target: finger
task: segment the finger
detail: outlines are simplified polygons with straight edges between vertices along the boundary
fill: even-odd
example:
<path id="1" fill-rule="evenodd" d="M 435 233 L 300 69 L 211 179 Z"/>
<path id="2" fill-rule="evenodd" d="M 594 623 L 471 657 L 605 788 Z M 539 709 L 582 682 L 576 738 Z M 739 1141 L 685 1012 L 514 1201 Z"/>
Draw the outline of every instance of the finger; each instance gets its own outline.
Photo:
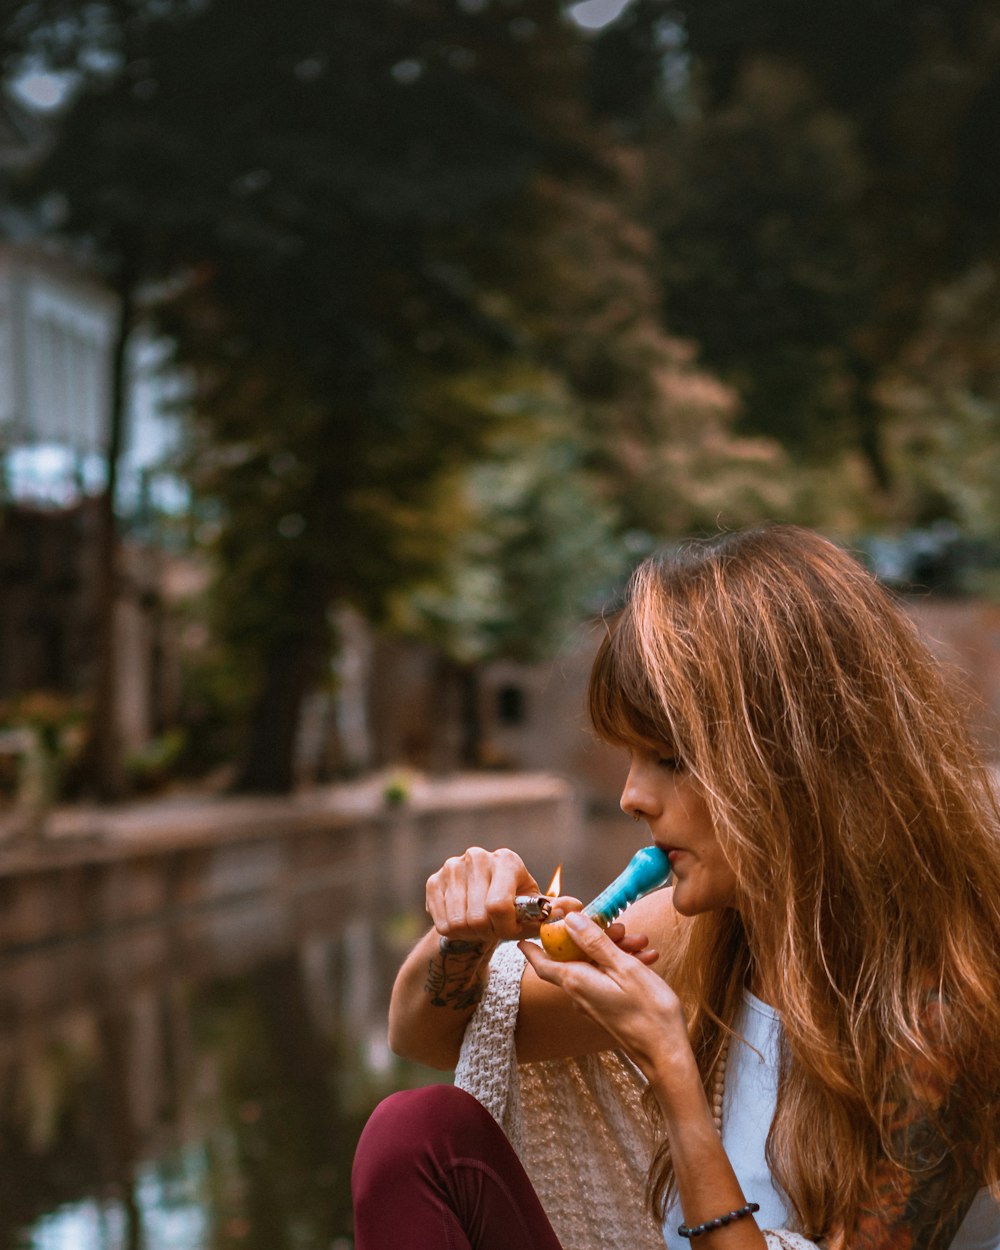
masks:
<path id="1" fill-rule="evenodd" d="M 432 921 L 436 922 L 437 916 L 437 912 L 440 896 L 436 876 L 428 879 L 425 889 L 425 910 L 431 916 Z"/>
<path id="2" fill-rule="evenodd" d="M 566 966 L 549 958 L 541 947 L 534 942 L 522 941 L 517 944 L 528 963 L 542 980 L 562 987 L 562 969 Z"/>
<path id="3" fill-rule="evenodd" d="M 460 936 L 467 927 L 467 881 L 464 875 L 456 875 L 449 879 L 445 885 L 443 904 L 443 924 L 438 925 L 439 930 L 449 936 Z"/>
<path id="4" fill-rule="evenodd" d="M 622 962 L 630 957 L 621 952 L 615 944 L 597 924 L 584 913 L 576 912 L 567 915 L 564 923 L 573 940 L 587 958 L 600 967 L 608 969 L 621 969 L 627 965 Z"/>
<path id="5" fill-rule="evenodd" d="M 492 874 L 491 895 L 505 900 L 511 899 L 517 894 L 540 894 L 540 887 L 519 856 L 509 849 L 501 848 L 491 854 L 491 868 Z"/>
<path id="6" fill-rule="evenodd" d="M 581 900 L 571 896 L 560 895 L 553 900 L 553 909 L 558 908 L 562 910 L 563 915 L 567 914 L 572 911 L 582 911 L 584 906 Z"/>
<path id="7" fill-rule="evenodd" d="M 490 892 L 493 887 L 492 872 L 493 867 L 492 858 L 488 853 L 475 850 L 466 851 L 466 921 L 470 928 L 484 930 L 491 928 L 488 901 Z"/>
<path id="8" fill-rule="evenodd" d="M 446 884 L 449 878 L 451 861 L 447 861 L 440 869 L 428 878 L 425 889 L 425 907 L 435 927 L 446 922 Z"/>
<path id="9" fill-rule="evenodd" d="M 508 849 L 502 849 L 494 853 L 491 864 L 492 875 L 485 903 L 490 922 L 495 932 L 502 936 L 511 937 L 521 932 L 523 927 L 515 912 L 514 899 L 517 894 L 540 894 L 539 886 L 518 855 Z"/>
<path id="10" fill-rule="evenodd" d="M 617 921 L 609 925 L 605 931 L 607 935 L 619 948 L 635 954 L 649 943 L 649 937 L 643 933 L 627 933 L 624 923 Z"/>

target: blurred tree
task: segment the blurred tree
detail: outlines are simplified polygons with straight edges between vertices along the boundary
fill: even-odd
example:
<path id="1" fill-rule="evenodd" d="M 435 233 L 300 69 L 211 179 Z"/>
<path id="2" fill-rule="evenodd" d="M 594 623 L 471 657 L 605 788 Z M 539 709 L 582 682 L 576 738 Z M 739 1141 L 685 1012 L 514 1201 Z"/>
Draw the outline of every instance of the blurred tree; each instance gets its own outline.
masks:
<path id="1" fill-rule="evenodd" d="M 84 75 L 53 149 L 31 184 L 65 204 L 64 232 L 85 241 L 110 270 L 128 271 L 131 283 L 161 280 L 156 309 L 191 375 L 202 462 L 195 480 L 219 520 L 218 618 L 229 641 L 243 654 L 256 699 L 242 784 L 273 790 L 289 786 L 297 708 L 327 655 L 329 604 L 346 598 L 376 613 L 386 592 L 426 573 L 439 548 L 433 524 L 438 476 L 478 452 L 491 413 L 449 401 L 447 379 L 515 345 L 511 328 L 496 316 L 462 260 L 461 239 L 477 236 L 542 159 L 579 160 L 560 133 L 556 105 L 562 58 L 543 49 L 507 75 L 521 100 L 478 68 L 501 34 L 506 49 L 520 53 L 537 37 L 540 23 L 458 4 L 392 5 L 301 3 L 287 7 L 218 0 L 207 6 L 161 3 L 20 6 L 24 48 Z M 572 40 L 553 3 L 539 4 L 552 44 Z M 443 379 L 430 403 L 427 376 Z"/>
<path id="2" fill-rule="evenodd" d="M 887 449 L 906 492 L 901 509 L 921 526 L 945 521 L 974 541 L 995 544 L 1000 530 L 1000 372 L 1000 273 L 993 265 L 981 264 L 939 291 L 927 312 L 925 324 L 881 384 L 881 399 L 891 416 Z M 989 590 L 996 594 L 996 575 Z"/>
<path id="3" fill-rule="evenodd" d="M 902 358 L 931 311 L 937 290 L 978 263 L 997 256 L 1000 188 L 994 156 L 1000 135 L 1000 9 L 995 0 L 910 4 L 903 0 L 860 0 L 807 13 L 789 0 L 671 0 L 660 9 L 677 45 L 670 64 L 687 68 L 672 78 L 671 125 L 661 126 L 662 182 L 658 213 L 668 322 L 701 342 L 707 362 L 739 391 L 748 428 L 776 435 L 796 451 L 829 454 L 831 438 L 861 446 L 877 484 L 890 486 L 880 382 L 885 367 Z"/>
<path id="4" fill-rule="evenodd" d="M 577 426 L 586 462 L 618 516 L 620 527 L 645 546 L 680 533 L 748 522 L 794 511 L 795 476 L 776 442 L 735 435 L 736 395 L 699 364 L 696 345 L 671 335 L 662 324 L 661 290 L 656 277 L 656 240 L 642 221 L 649 177 L 643 148 L 609 138 L 602 148 L 606 173 L 605 184 L 568 179 L 540 181 L 534 191 L 562 221 L 560 230 L 529 237 L 508 272 L 505 287 L 509 299 L 519 301 L 539 357 L 562 378 L 579 406 Z M 534 284 L 541 272 L 550 286 L 540 301 Z"/>
<path id="5" fill-rule="evenodd" d="M 650 233 L 637 223 L 644 188 L 645 160 L 623 120 L 656 87 L 655 58 L 641 33 L 661 30 L 657 4 L 637 5 L 632 39 L 593 41 L 566 19 L 560 0 L 398 0 L 303 0 L 277 7 L 263 0 L 99 0 L 82 7 L 59 0 L 20 0 L 6 28 L 9 73 L 37 56 L 73 72 L 79 81 L 52 150 L 29 187 L 63 209 L 62 228 L 141 292 L 190 377 L 198 535 L 210 541 L 219 572 L 214 597 L 216 627 L 245 676 L 248 731 L 240 781 L 246 787 L 280 791 L 292 785 L 294 740 L 303 695 L 326 671 L 332 606 L 349 602 L 379 620 L 408 588 L 452 587 L 454 608 L 425 614 L 429 630 L 467 611 L 488 649 L 517 649 L 519 636 L 550 637 L 584 587 L 565 549 L 585 517 L 593 551 L 614 545 L 599 535 L 613 525 L 651 536 L 769 514 L 794 498 L 786 460 L 767 442 L 732 438 L 733 395 L 697 368 L 692 348 L 663 333 Z M 505 444 L 513 359 L 534 370 L 536 432 L 522 414 Z M 488 606 L 461 601 L 488 552 L 501 565 Z M 637 66 L 632 91 L 612 97 L 607 65 L 621 72 Z M 469 638 L 465 629 L 449 632 L 457 655 Z M 467 538 L 455 529 L 458 515 L 474 526 Z M 566 420 L 548 425 L 553 401 Z"/>
<path id="6" fill-rule="evenodd" d="M 653 270 L 654 241 L 637 217 L 644 177 L 642 152 L 602 135 L 591 151 L 600 158 L 599 176 L 538 177 L 491 238 L 488 254 L 481 246 L 470 253 L 472 267 L 496 289 L 491 305 L 518 329 L 522 350 L 493 370 L 470 374 L 468 391 L 503 417 L 485 455 L 458 479 L 448 512 L 455 527 L 443 574 L 397 603 L 395 625 L 435 643 L 449 657 L 464 713 L 463 757 L 470 765 L 479 762 L 478 675 L 482 663 L 501 657 L 533 662 L 555 654 L 584 616 L 605 602 L 635 559 L 667 536 L 795 512 L 801 484 L 775 442 L 734 436 L 735 406 L 732 393 L 697 366 L 693 347 L 669 336 L 660 325 L 659 291 Z M 558 229 L 530 229 L 531 220 L 555 221 Z"/>
<path id="7" fill-rule="evenodd" d="M 880 452 L 858 414 L 868 409 L 854 372 L 860 367 L 853 338 L 872 310 L 877 287 L 867 252 L 868 238 L 856 216 L 865 180 L 850 128 L 836 114 L 816 106 L 808 80 L 781 65 L 753 65 L 738 100 L 680 128 L 670 158 L 659 167 L 656 215 L 660 223 L 662 276 L 667 317 L 696 335 L 707 360 L 715 362 L 741 398 L 743 424 L 748 430 L 770 434 L 801 456 L 860 440 L 883 483 L 887 479 Z"/>
<path id="8" fill-rule="evenodd" d="M 217 619 L 225 637 L 242 657 L 254 700 L 241 784 L 266 789 L 288 788 L 300 699 L 320 674 L 329 648 L 329 606 L 346 599 L 377 615 L 387 592 L 428 576 L 442 552 L 438 482 L 478 453 L 498 413 L 461 402 L 450 382 L 515 347 L 517 331 L 495 310 L 465 255 L 543 162 L 577 165 L 590 159 L 568 140 L 561 83 L 579 70 L 558 4 L 539 0 L 519 15 L 453 2 L 390 5 L 302 0 L 291 6 L 218 0 L 210 4 L 107 2 L 80 10 L 60 3 L 16 6 L 5 31 L 20 33 L 21 61 L 39 55 L 79 75 L 76 97 L 29 189 L 63 205 L 62 230 L 89 247 L 128 301 L 139 284 L 157 283 L 154 308 L 192 379 L 198 456 L 194 479 L 205 507 L 218 521 Z"/>
<path id="9" fill-rule="evenodd" d="M 532 663 L 557 653 L 586 614 L 599 606 L 628 567 L 627 545 L 616 536 L 616 517 L 593 474 L 587 471 L 577 430 L 579 404 L 558 375 L 529 364 L 513 363 L 495 374 L 470 377 L 468 386 L 505 417 L 485 455 L 455 480 L 448 512 L 452 533 L 443 566 L 432 580 L 397 598 L 389 623 L 394 630 L 433 642 L 445 658 L 461 711 L 461 759 L 472 767 L 483 763 L 478 676 L 483 664 L 499 657 Z"/>

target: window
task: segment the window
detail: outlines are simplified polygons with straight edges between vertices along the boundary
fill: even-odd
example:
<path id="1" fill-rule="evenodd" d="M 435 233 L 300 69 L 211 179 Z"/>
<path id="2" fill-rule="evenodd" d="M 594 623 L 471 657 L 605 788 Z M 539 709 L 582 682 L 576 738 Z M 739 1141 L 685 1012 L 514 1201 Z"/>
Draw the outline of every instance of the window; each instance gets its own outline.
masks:
<path id="1" fill-rule="evenodd" d="M 497 695 L 497 715 L 500 723 L 504 725 L 521 725 L 525 723 L 526 713 L 524 692 L 521 687 L 513 684 L 506 684 L 498 688 Z"/>

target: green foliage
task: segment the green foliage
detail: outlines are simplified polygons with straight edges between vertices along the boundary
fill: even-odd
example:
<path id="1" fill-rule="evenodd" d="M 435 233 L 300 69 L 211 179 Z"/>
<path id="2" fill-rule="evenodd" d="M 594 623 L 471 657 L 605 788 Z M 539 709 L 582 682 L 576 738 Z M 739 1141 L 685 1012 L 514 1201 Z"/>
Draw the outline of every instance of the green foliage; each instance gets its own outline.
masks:
<path id="1" fill-rule="evenodd" d="M 186 736 L 181 729 L 173 729 L 153 739 L 140 750 L 130 754 L 125 763 L 133 788 L 143 792 L 154 792 L 164 787 L 171 778 L 186 749 Z"/>
<path id="2" fill-rule="evenodd" d="M 672 117 L 657 130 L 664 171 L 655 219 L 662 242 L 666 316 L 671 326 L 698 339 L 707 362 L 738 390 L 747 427 L 778 437 L 799 456 L 827 457 L 852 444 L 864 453 L 883 496 L 884 516 L 896 515 L 909 489 L 904 481 L 896 498 L 887 491 L 904 465 L 892 452 L 891 411 L 884 405 L 883 379 L 906 361 L 915 337 L 924 332 L 939 290 L 998 254 L 1000 189 L 994 156 L 1000 137 L 1000 61 L 995 0 L 913 6 L 900 0 L 839 5 L 808 12 L 787 0 L 674 1 L 665 8 L 688 58 L 683 91 L 674 84 Z"/>
<path id="3" fill-rule="evenodd" d="M 997 363 L 1000 359 L 1000 282 L 994 266 L 981 264 L 955 283 L 941 289 L 929 307 L 924 324 L 901 361 L 883 380 L 882 399 L 891 416 L 889 451 L 902 484 L 899 517 L 922 524 L 944 519 L 954 523 L 962 533 L 977 539 L 994 539 L 1000 530 L 1000 384 Z"/>
<path id="4" fill-rule="evenodd" d="M 83 68 L 85 77 L 50 154 L 33 176 L 29 192 L 58 193 L 66 207 L 64 230 L 88 243 L 118 283 L 156 280 L 149 311 L 176 344 L 176 362 L 190 373 L 195 420 L 191 475 L 202 512 L 215 527 L 212 554 L 219 570 L 214 621 L 259 695 L 253 716 L 273 740 L 250 771 L 259 777 L 272 757 L 289 758 L 297 700 L 319 676 L 330 645 L 329 607 L 347 600 L 378 616 L 389 593 L 432 575 L 448 532 L 440 512 L 451 476 L 478 454 L 498 417 L 488 406 L 464 401 L 464 378 L 515 347 L 513 328 L 491 306 L 491 289 L 471 267 L 469 254 L 543 161 L 575 160 L 552 99 L 572 62 L 560 55 L 571 36 L 556 5 L 538 1 L 519 24 L 494 11 L 476 15 L 448 2 L 419 6 L 302 0 L 291 6 L 216 0 L 209 5 L 96 5 L 85 19 L 45 23 L 58 9 L 34 9 L 35 37 Z M 524 66 L 514 57 L 528 37 L 535 53 Z"/>
<path id="5" fill-rule="evenodd" d="M 743 424 L 752 431 L 770 434 L 800 454 L 857 437 L 850 420 L 854 367 L 852 337 L 872 313 L 876 286 L 865 235 L 857 214 L 865 184 L 850 122 L 816 103 L 808 81 L 778 64 L 755 65 L 750 68 L 729 102 L 682 128 L 671 159 L 662 165 L 658 195 L 665 310 L 668 321 L 695 334 L 708 360 L 718 366 L 741 395 Z"/>
<path id="6" fill-rule="evenodd" d="M 573 437 L 574 402 L 558 379 L 542 371 L 515 367 L 493 382 L 487 393 L 495 410 L 506 415 L 505 429 L 493 440 L 490 454 L 480 459 L 457 481 L 449 512 L 455 527 L 441 576 L 396 600 L 396 628 L 430 637 L 460 664 L 471 664 L 500 656 L 530 661 L 552 655 L 587 610 L 624 570 L 624 549 L 615 536 L 614 516 L 582 463 L 579 441 Z"/>

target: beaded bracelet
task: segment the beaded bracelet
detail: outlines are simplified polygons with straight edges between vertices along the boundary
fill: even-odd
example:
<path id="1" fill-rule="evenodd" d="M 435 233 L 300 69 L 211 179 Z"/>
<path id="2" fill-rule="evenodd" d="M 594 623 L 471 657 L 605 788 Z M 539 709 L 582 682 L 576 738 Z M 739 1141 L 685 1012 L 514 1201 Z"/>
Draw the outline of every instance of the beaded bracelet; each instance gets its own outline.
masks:
<path id="1" fill-rule="evenodd" d="M 690 1228 L 682 1223 L 677 1230 L 680 1237 L 692 1239 L 722 1227 L 759 1211 L 759 1204 L 751 1202 L 740 1208 Z"/>

